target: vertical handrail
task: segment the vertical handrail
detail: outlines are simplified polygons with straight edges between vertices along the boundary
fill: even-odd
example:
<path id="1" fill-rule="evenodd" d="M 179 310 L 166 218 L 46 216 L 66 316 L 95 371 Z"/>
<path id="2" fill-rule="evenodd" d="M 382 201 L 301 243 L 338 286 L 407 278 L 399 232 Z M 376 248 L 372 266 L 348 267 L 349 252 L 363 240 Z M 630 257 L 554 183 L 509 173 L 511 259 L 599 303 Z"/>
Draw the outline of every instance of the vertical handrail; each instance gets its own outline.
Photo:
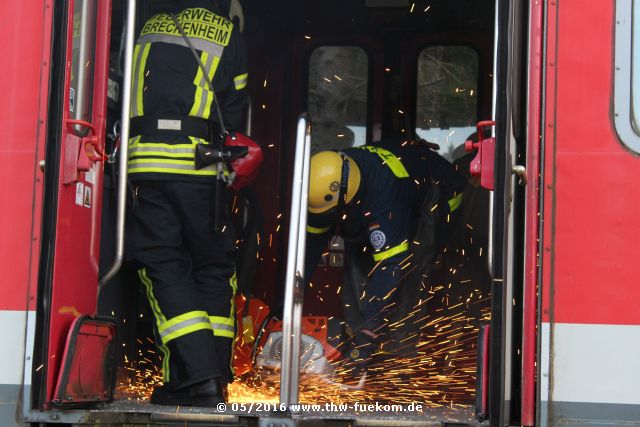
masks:
<path id="1" fill-rule="evenodd" d="M 129 120 L 131 101 L 132 67 L 135 31 L 136 0 L 129 0 L 128 3 L 126 29 L 125 61 L 122 91 L 121 122 L 121 127 L 119 155 L 119 173 L 116 226 L 116 251 L 113 263 L 110 269 L 99 281 L 99 290 L 115 276 L 121 267 L 124 255 L 124 236 L 126 208 L 127 184 L 128 143 L 130 134 L 130 124 Z"/>
<path id="2" fill-rule="evenodd" d="M 253 113 L 252 108 L 252 100 L 248 94 L 246 104 L 246 115 L 245 130 L 245 134 L 250 137 L 252 136 L 252 117 Z M 242 229 L 245 229 L 249 221 L 249 209 L 247 209 L 247 205 L 243 208 L 242 223 Z"/>
<path id="3" fill-rule="evenodd" d="M 252 106 L 252 102 L 251 98 L 247 95 L 247 108 L 246 115 L 245 134 L 248 136 L 252 136 L 252 119 L 253 113 Z"/>
<path id="4" fill-rule="evenodd" d="M 500 3 L 496 1 L 494 15 L 494 43 L 493 50 L 492 79 L 492 107 L 491 120 L 496 122 L 498 99 L 498 82 L 496 78 L 499 66 L 498 61 L 499 52 L 500 22 Z M 487 248 L 487 265 L 489 274 L 493 279 L 493 274 L 494 270 L 493 265 L 494 241 L 494 223 L 493 219 L 494 213 L 494 191 L 489 191 L 488 233 Z M 491 128 L 490 137 L 496 137 L 496 126 Z M 494 169 L 494 182 L 495 179 L 496 169 Z M 497 149 L 494 154 L 498 152 Z"/>
<path id="5" fill-rule="evenodd" d="M 298 119 L 297 131 L 290 219 L 283 316 L 283 344 L 281 366 L 280 403 L 288 405 L 298 403 L 298 395 L 300 360 L 301 319 L 304 290 L 304 280 L 303 275 L 304 269 L 306 236 L 310 151 L 310 124 L 304 112 Z"/>
<path id="6" fill-rule="evenodd" d="M 92 77 L 94 73 L 94 63 L 93 58 L 90 58 L 94 44 L 95 34 L 95 4 L 91 1 L 84 1 L 81 6 L 81 20 L 79 34 L 78 61 L 77 74 L 77 92 L 75 95 L 73 118 L 79 120 L 91 121 L 91 116 L 87 117 L 85 109 L 91 109 L 91 105 L 85 105 L 85 101 L 87 89 L 87 83 L 91 84 L 91 81 L 87 82 L 87 79 Z M 74 131 L 79 136 L 85 136 L 89 133 L 89 129 L 81 125 L 74 125 Z M 75 27 L 75 9 L 74 11 L 74 25 Z"/>

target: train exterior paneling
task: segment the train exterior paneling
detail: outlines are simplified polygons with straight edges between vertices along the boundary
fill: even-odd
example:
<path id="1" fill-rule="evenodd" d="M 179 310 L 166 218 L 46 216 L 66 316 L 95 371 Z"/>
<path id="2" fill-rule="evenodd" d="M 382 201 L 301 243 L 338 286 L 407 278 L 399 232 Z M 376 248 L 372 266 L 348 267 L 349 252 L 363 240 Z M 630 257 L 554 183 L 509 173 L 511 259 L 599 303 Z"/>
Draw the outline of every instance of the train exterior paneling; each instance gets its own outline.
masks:
<path id="1" fill-rule="evenodd" d="M 609 425 L 619 422 L 640 423 L 640 314 L 636 306 L 639 298 L 637 240 L 640 235 L 640 220 L 637 215 L 640 192 L 640 158 L 626 146 L 614 127 L 615 102 L 613 89 L 622 58 L 614 58 L 613 46 L 624 41 L 616 38 L 618 26 L 631 19 L 630 15 L 616 17 L 616 7 L 638 2 L 624 1 L 586 2 L 575 0 L 547 1 L 547 39 L 544 132 L 544 200 L 543 223 L 541 336 L 539 425 L 556 425 L 567 422 Z"/>
<path id="2" fill-rule="evenodd" d="M 640 219 L 637 208 L 640 197 L 640 62 L 639 58 L 640 0 L 532 0 L 529 5 L 529 73 L 525 96 L 528 106 L 526 218 L 522 379 L 522 425 L 640 425 L 640 293 L 636 241 L 640 235 Z M 70 322 L 80 314 L 95 314 L 98 273 L 102 166 L 98 165 L 93 183 L 82 172 L 76 181 L 82 183 L 83 197 L 79 204 L 76 186 L 57 182 L 45 187 L 47 144 L 59 144 L 58 169 L 63 170 L 70 116 L 72 65 L 71 53 L 61 65 L 53 61 L 72 51 L 75 28 L 73 1 L 28 0 L 0 3 L 0 61 L 3 107 L 0 116 L 0 278 L 0 426 L 21 426 L 21 421 L 124 424 L 136 418 L 151 423 L 204 421 L 268 425 L 269 420 L 238 413 L 219 414 L 194 412 L 190 414 L 154 413 L 145 404 L 123 409 L 116 404 L 95 412 L 54 410 L 49 406 L 57 379 L 64 342 Z M 297 115 L 306 108 L 310 57 L 316 47 L 350 45 L 361 47 L 370 57 L 366 137 L 376 139 L 381 133 L 386 73 L 385 45 L 377 31 L 356 20 L 357 35 L 334 31 L 355 5 L 331 27 L 309 19 L 321 6 L 296 4 L 290 12 L 280 3 L 277 13 L 303 17 L 289 29 L 271 30 L 280 24 L 264 21 L 259 29 L 246 34 L 252 54 L 253 135 L 265 147 L 266 161 L 254 189 L 265 211 L 254 293 L 274 309 L 281 300 L 287 228 L 294 126 Z M 490 116 L 490 64 L 492 35 L 484 29 L 479 33 L 441 30 L 405 38 L 400 50 L 411 53 L 395 59 L 403 71 L 403 103 L 414 106 L 415 60 L 425 45 L 470 45 L 480 56 L 478 119 Z M 95 0 L 96 14 L 92 120 L 104 142 L 111 1 Z M 341 303 L 335 291 L 327 298 L 330 308 L 321 307 L 317 292 L 307 292 L 306 314 L 338 315 Z M 247 20 L 255 24 L 271 5 L 247 5 Z M 318 274 L 320 284 L 340 280 L 340 271 L 328 268 Z M 53 211 L 45 211 L 48 197 L 56 197 Z M 93 188 L 86 202 L 84 187 Z M 540 187 L 532 186 L 540 171 Z M 406 425 L 389 418 L 388 425 Z M 385 25 L 380 13 L 376 24 Z"/>
<path id="3" fill-rule="evenodd" d="M 30 392 L 38 267 L 39 263 L 41 216 L 44 176 L 39 167 L 39 162 L 44 156 L 47 123 L 52 15 L 52 1 L 26 1 L 22 2 L 3 2 L 0 6 L 0 30 L 3 42 L 3 53 L 0 60 L 3 75 L 0 79 L 0 90 L 3 100 L 0 117 L 0 204 L 0 231 L 3 237 L 0 247 L 0 276 L 2 280 L 0 287 L 0 334 L 3 338 L 0 348 L 0 425 L 9 426 L 17 425 L 20 398 Z"/>

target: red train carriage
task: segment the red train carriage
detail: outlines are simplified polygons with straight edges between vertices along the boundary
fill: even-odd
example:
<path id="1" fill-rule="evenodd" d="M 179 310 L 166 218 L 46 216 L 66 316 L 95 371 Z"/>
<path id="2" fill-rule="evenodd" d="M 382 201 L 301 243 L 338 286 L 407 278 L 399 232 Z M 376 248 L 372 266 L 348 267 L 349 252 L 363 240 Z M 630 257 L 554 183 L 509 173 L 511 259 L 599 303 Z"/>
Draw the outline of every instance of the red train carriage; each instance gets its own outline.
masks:
<path id="1" fill-rule="evenodd" d="M 301 425 L 323 419 L 338 424 L 416 425 L 456 423 L 466 425 L 634 425 L 640 423 L 640 321 L 634 239 L 640 232 L 635 200 L 640 196 L 640 25 L 640 0 L 546 0 L 511 2 L 504 0 L 403 0 L 230 2 L 230 16 L 242 29 L 250 50 L 248 129 L 266 151 L 261 177 L 233 203 L 239 230 L 238 272 L 243 293 L 238 298 L 237 382 L 231 386 L 231 401 L 226 411 L 156 407 L 146 402 L 150 388 L 158 379 L 158 355 L 154 353 L 149 310 L 124 258 L 126 183 L 120 158 L 127 150 L 116 141 L 127 137 L 132 40 L 146 18 L 172 5 L 172 1 L 78 0 L 32 0 L 0 4 L 3 109 L 0 118 L 1 245 L 0 329 L 4 339 L 0 351 L 0 425 L 96 424 Z M 429 329 L 422 334 L 417 359 L 389 358 L 381 382 L 357 392 L 317 378 L 311 366 L 339 367 L 345 335 L 340 299 L 344 245 L 334 238 L 308 288 L 294 297 L 296 250 L 305 246 L 295 233 L 304 221 L 304 152 L 361 145 L 378 139 L 394 127 L 440 145 L 441 154 L 470 174 L 462 225 L 435 266 L 429 285 Z M 423 406 L 423 410 L 388 413 L 353 411 L 354 401 Z M 295 406 L 297 402 L 345 404 L 344 410 Z M 276 411 L 248 412 L 247 402 L 269 402 Z"/>

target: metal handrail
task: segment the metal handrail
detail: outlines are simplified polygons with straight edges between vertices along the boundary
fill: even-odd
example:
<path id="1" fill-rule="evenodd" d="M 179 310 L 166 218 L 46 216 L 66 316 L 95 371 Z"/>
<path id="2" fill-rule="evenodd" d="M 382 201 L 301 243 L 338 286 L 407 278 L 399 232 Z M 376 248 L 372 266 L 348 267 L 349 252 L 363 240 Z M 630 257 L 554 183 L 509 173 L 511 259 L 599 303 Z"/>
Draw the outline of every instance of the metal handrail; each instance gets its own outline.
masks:
<path id="1" fill-rule="evenodd" d="M 94 17 L 96 2 L 86 1 L 82 3 L 78 51 L 77 82 L 77 92 L 74 98 L 75 106 L 74 104 L 73 118 L 79 120 L 91 121 L 91 116 L 87 116 L 85 109 L 91 108 L 91 105 L 85 105 L 87 86 L 91 84 L 90 78 L 93 73 L 92 68 L 85 67 L 85 64 L 94 63 L 93 58 L 90 58 L 94 44 L 96 26 Z M 89 129 L 80 124 L 73 125 L 73 130 L 76 136 L 84 137 L 89 133 Z"/>
<path id="2" fill-rule="evenodd" d="M 283 316 L 283 341 L 281 367 L 280 402 L 288 405 L 298 403 L 300 359 L 301 321 L 304 290 L 304 280 L 303 276 L 305 259 L 308 190 L 309 180 L 310 148 L 310 123 L 304 112 L 298 119 L 295 156 L 294 161 L 293 187 L 291 204 L 287 262 Z"/>
<path id="3" fill-rule="evenodd" d="M 252 120 L 253 112 L 251 96 L 247 95 L 247 106 L 246 115 L 245 134 L 248 136 L 252 136 Z"/>
<path id="4" fill-rule="evenodd" d="M 127 12 L 125 56 L 125 60 L 122 92 L 120 148 L 119 151 L 119 174 L 117 208 L 116 231 L 116 251 L 114 260 L 112 265 L 108 272 L 99 280 L 99 291 L 110 280 L 116 275 L 122 264 L 124 256 L 124 244 L 127 186 L 127 176 L 128 142 L 130 134 L 130 125 L 129 118 L 130 114 L 131 98 L 132 67 L 135 31 L 136 0 L 129 0 Z"/>

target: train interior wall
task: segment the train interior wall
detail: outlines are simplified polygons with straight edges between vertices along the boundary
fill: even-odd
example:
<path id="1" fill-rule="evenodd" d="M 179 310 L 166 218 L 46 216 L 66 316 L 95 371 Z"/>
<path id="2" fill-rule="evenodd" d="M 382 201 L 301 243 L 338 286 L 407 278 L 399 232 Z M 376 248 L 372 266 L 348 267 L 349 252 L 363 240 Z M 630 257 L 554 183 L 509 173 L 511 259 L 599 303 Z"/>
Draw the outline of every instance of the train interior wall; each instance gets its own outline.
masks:
<path id="1" fill-rule="evenodd" d="M 471 158 L 461 147 L 474 132 L 476 122 L 491 117 L 494 7 L 493 0 L 404 1 L 400 0 L 320 1 L 282 1 L 274 2 L 242 2 L 239 10 L 235 1 L 236 24 L 241 26 L 249 48 L 249 91 L 252 103 L 252 135 L 262 146 L 266 155 L 259 177 L 248 191 L 259 244 L 248 247 L 251 269 L 243 277 L 245 294 L 264 302 L 265 306 L 275 310 L 282 302 L 296 121 L 299 114 L 307 111 L 313 125 L 312 150 L 342 148 L 374 141 L 399 130 L 408 138 L 416 136 L 441 145 L 441 153 L 467 175 L 470 184 L 465 192 L 461 223 L 424 282 L 424 300 L 416 301 L 417 311 L 427 317 L 426 326 L 417 333 L 418 349 L 412 355 L 388 354 L 380 363 L 380 380 L 370 384 L 366 397 L 381 396 L 409 401 L 417 396 L 438 406 L 470 405 L 475 393 L 476 338 L 479 324 L 490 317 L 490 279 L 486 268 L 489 196 L 467 172 Z M 147 396 L 159 376 L 159 354 L 155 352 L 152 335 L 152 315 L 132 267 L 127 264 L 100 294 L 99 313 L 115 316 L 119 324 L 122 341 L 122 364 L 118 380 L 119 397 L 134 399 Z M 305 316 L 322 316 L 338 323 L 341 336 L 349 336 L 342 319 L 341 287 L 342 281 L 341 250 L 329 250 L 305 294 Z M 111 237 L 115 228 L 115 170 L 107 164 L 103 208 L 102 268 L 109 267 L 114 249 Z M 112 77 L 117 80 L 121 72 L 121 46 L 125 1 L 113 1 L 111 57 Z M 266 375 L 249 371 L 232 391 L 256 398 L 277 399 L 277 382 L 264 387 Z M 301 400 L 363 397 L 338 390 L 326 393 L 326 386 L 303 378 Z M 141 1 L 138 10 L 138 27 L 151 15 L 173 5 L 170 1 Z M 240 225 L 242 221 L 242 196 L 233 201 Z M 399 323 L 413 323 L 411 316 Z"/>

